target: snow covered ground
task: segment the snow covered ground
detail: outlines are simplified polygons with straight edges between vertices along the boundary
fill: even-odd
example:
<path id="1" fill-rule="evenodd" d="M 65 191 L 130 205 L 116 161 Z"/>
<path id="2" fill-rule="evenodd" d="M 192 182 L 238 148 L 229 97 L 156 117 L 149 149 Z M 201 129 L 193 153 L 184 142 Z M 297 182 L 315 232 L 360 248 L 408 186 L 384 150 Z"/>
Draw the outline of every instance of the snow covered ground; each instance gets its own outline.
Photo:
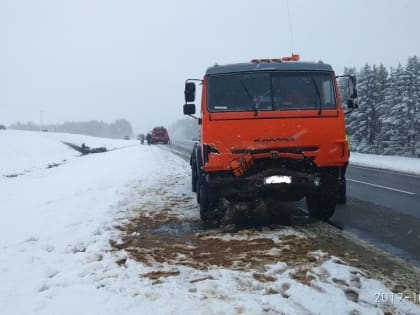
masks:
<path id="1" fill-rule="evenodd" d="M 136 141 L 101 139 L 78 135 L 30 132 L 7 130 L 0 133 L 0 314 L 275 314 L 385 314 L 420 314 L 420 307 L 394 295 L 378 281 L 368 278 L 360 270 L 344 264 L 340 259 L 317 250 L 303 254 L 306 265 L 297 265 L 281 260 L 284 247 L 279 246 L 289 240 L 304 240 L 305 236 L 290 227 L 255 234 L 245 231 L 233 234 L 219 232 L 193 235 L 204 243 L 216 238 L 224 255 L 230 256 L 223 244 L 239 241 L 247 243 L 269 240 L 273 246 L 266 259 L 278 261 L 263 265 L 261 269 L 233 268 L 217 264 L 204 266 L 191 264 L 181 252 L 188 253 L 181 247 L 177 256 L 162 262 L 153 259 L 153 252 L 141 251 L 139 259 L 133 259 L 132 253 L 148 239 L 146 230 L 133 231 L 130 235 L 137 240 L 137 247 L 132 246 L 132 251 L 116 250 L 119 244 L 127 241 L 123 236 L 122 228 L 138 215 L 140 227 L 149 220 L 158 218 L 162 211 L 173 218 L 196 221 L 198 212 L 190 187 L 189 164 L 171 153 L 154 146 L 139 145 Z M 113 151 L 83 156 L 64 145 L 62 141 L 88 145 L 92 147 L 104 145 Z"/>
<path id="2" fill-rule="evenodd" d="M 393 171 L 408 173 L 416 174 L 420 175 L 420 158 L 414 158 L 395 156 L 385 156 L 352 152 L 350 156 L 350 163 L 353 165 L 371 167 Z"/>

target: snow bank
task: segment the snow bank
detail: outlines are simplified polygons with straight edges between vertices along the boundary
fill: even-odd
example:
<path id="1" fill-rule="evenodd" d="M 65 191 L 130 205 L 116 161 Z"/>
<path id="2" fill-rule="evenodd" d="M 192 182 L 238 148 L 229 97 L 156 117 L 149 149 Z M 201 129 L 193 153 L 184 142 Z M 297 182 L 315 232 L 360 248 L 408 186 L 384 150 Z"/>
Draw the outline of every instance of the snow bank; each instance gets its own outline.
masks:
<path id="1" fill-rule="evenodd" d="M 138 144 L 138 141 L 117 140 L 93 137 L 81 135 L 58 133 L 11 130 L 5 130 L 0 133 L 0 175 L 16 175 L 30 172 L 47 167 L 48 165 L 62 163 L 67 160 L 78 156 L 81 154 L 62 143 L 63 142 L 69 142 L 80 146 L 83 143 L 91 147 L 105 146 L 108 150 Z"/>
<path id="2" fill-rule="evenodd" d="M 353 165 L 376 168 L 406 173 L 416 174 L 420 175 L 420 158 L 412 158 L 396 156 L 384 156 L 380 155 L 366 154 L 351 152 L 350 159 L 350 163 Z"/>

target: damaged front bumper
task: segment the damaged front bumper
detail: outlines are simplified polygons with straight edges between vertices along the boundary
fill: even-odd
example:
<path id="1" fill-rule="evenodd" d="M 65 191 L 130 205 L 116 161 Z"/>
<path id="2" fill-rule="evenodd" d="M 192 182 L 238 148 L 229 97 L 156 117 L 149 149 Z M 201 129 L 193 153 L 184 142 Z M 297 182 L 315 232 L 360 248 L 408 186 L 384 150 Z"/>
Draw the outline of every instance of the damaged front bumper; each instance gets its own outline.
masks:
<path id="1" fill-rule="evenodd" d="M 317 174 L 310 174 L 303 172 L 285 169 L 272 169 L 262 171 L 252 175 L 235 177 L 228 173 L 207 173 L 204 179 L 208 189 L 217 190 L 218 195 L 229 197 L 253 197 L 267 194 L 277 199 L 288 200 L 298 200 L 307 194 L 315 191 L 321 184 L 321 176 Z"/>

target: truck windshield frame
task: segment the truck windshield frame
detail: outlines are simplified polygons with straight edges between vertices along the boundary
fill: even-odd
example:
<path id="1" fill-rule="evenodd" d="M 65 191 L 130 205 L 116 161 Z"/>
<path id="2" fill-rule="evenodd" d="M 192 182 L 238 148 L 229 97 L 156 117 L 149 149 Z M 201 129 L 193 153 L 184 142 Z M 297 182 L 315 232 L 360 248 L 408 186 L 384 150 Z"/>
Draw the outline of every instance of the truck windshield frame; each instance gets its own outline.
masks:
<path id="1" fill-rule="evenodd" d="M 207 109 L 209 113 L 226 112 L 274 111 L 299 110 L 316 110 L 322 108 L 322 110 L 337 109 L 337 102 L 333 79 L 334 79 L 333 73 L 324 71 L 254 71 L 252 72 L 241 72 L 211 75 L 208 76 L 207 99 Z"/>

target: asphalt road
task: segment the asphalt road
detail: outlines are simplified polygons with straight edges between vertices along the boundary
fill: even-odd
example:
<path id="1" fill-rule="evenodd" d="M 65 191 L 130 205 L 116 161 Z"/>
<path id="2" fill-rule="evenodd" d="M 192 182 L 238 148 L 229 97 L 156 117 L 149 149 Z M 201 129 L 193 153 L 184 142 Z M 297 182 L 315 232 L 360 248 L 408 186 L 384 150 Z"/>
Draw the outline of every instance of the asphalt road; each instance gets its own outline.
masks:
<path id="1" fill-rule="evenodd" d="M 347 189 L 348 201 L 346 205 L 339 205 L 330 221 L 334 226 L 348 231 L 362 239 L 415 265 L 420 268 L 420 176 L 411 175 L 388 171 L 354 166 L 349 166 L 347 174 Z"/>
<path id="2" fill-rule="evenodd" d="M 395 209 L 399 212 L 413 216 L 420 219 L 420 176 L 411 175 L 369 168 L 354 166 L 350 166 L 347 171 L 347 179 L 348 195 L 358 199 L 367 201 L 373 204 Z"/>

